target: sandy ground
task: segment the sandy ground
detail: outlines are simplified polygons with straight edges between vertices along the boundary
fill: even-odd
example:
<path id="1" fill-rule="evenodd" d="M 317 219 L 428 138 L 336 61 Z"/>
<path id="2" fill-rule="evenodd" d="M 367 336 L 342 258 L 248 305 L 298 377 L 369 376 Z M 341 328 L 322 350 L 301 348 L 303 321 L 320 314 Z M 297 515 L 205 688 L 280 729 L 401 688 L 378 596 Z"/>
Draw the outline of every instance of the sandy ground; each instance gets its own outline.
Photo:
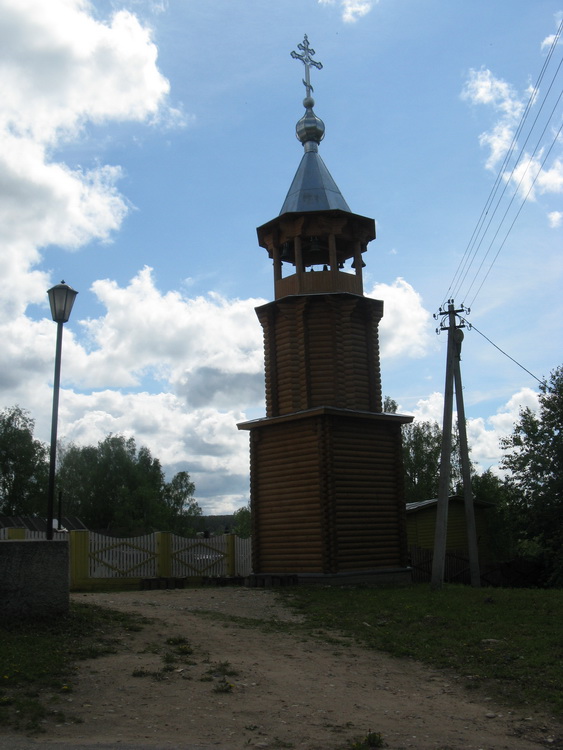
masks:
<path id="1" fill-rule="evenodd" d="M 62 710 L 82 721 L 54 726 L 38 742 L 43 746 L 78 748 L 94 742 L 120 747 L 186 748 L 191 745 L 222 750 L 250 748 L 297 748 L 305 750 L 344 750 L 353 738 L 364 737 L 368 731 L 379 732 L 389 749 L 416 748 L 420 750 L 523 750 L 542 747 L 563 747 L 561 727 L 533 712 L 513 711 L 466 691 L 455 677 L 408 660 L 399 660 L 349 644 L 346 638 L 304 637 L 289 630 L 296 617 L 279 602 L 273 590 L 238 588 L 208 588 L 99 594 L 76 594 L 73 598 L 143 615 L 152 619 L 141 631 L 128 634 L 119 653 L 79 664 L 73 692 L 63 698 Z M 175 649 L 165 642 L 169 639 L 187 639 L 194 653 L 179 655 L 164 674 L 164 653 Z M 243 627 L 231 616 L 288 623 L 287 632 L 268 630 L 262 626 Z M 0 748 L 20 747 L 7 735 L 0 733 Z M 223 676 L 226 667 L 237 674 Z"/>

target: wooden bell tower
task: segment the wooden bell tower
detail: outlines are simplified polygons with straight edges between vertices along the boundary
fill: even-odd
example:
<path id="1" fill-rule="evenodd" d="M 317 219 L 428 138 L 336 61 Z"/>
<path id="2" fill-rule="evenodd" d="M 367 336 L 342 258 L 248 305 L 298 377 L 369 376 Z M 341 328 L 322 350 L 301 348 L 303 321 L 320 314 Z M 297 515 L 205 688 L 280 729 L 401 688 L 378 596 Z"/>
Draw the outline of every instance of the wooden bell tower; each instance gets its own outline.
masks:
<path id="1" fill-rule="evenodd" d="M 377 326 L 383 315 L 383 301 L 363 297 L 363 254 L 376 233 L 374 220 L 352 213 L 319 155 L 318 145 L 324 136 L 324 123 L 314 114 L 309 75 L 311 66 L 321 69 L 306 38 L 291 55 L 304 63 L 306 74 L 305 114 L 295 127 L 305 152 L 279 216 L 258 229 L 258 240 L 273 261 L 275 301 L 256 309 L 264 334 L 267 417 L 238 425 L 250 433 L 250 461 L 253 538 L 253 569 L 255 577 L 295 575 L 306 580 L 334 581 L 408 581 L 401 428 L 412 417 L 383 413 Z"/>

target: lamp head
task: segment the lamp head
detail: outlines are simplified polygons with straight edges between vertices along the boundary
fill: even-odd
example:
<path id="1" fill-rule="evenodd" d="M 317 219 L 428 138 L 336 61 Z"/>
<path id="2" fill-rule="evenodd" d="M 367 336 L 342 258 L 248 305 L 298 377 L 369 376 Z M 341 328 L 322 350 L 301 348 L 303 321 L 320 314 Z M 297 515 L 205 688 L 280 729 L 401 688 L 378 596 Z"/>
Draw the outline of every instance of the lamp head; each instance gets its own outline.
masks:
<path id="1" fill-rule="evenodd" d="M 78 293 L 63 281 L 56 285 L 47 291 L 49 298 L 53 322 L 64 323 L 68 321 L 71 313 L 75 298 Z"/>

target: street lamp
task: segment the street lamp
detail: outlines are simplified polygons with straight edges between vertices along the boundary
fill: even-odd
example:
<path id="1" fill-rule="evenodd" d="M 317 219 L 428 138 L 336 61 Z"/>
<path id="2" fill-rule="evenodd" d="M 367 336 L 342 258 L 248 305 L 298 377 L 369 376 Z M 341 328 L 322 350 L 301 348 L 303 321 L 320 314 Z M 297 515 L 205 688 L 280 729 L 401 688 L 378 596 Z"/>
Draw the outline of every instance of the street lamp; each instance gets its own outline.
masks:
<path id="1" fill-rule="evenodd" d="M 53 540 L 53 519 L 56 455 L 57 431 L 59 398 L 62 343 L 63 324 L 68 321 L 76 297 L 78 293 L 63 281 L 47 291 L 49 299 L 53 321 L 57 323 L 57 333 L 55 363 L 53 393 L 52 425 L 51 430 L 50 461 L 47 506 L 47 540 Z"/>

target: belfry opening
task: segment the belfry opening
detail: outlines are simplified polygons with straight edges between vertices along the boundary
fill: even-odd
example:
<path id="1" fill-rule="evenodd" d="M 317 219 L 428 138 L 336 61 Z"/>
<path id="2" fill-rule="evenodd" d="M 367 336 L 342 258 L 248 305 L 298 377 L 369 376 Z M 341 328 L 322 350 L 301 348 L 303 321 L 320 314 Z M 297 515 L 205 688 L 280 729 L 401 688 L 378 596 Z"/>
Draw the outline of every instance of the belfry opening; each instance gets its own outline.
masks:
<path id="1" fill-rule="evenodd" d="M 314 114 L 310 70 L 322 68 L 306 36 L 292 56 L 305 64 L 305 113 L 296 125 L 296 134 L 305 151 L 278 217 L 257 228 L 259 245 L 266 250 L 274 269 L 274 301 L 255 309 L 264 334 L 266 417 L 237 425 L 250 433 L 250 481 L 254 578 L 292 576 L 304 581 L 404 583 L 410 580 L 407 555 L 401 427 L 413 417 L 383 412 L 378 329 L 384 302 L 363 296 L 364 253 L 376 235 L 374 220 L 352 213 L 318 152 L 325 133 L 324 123 Z"/>

